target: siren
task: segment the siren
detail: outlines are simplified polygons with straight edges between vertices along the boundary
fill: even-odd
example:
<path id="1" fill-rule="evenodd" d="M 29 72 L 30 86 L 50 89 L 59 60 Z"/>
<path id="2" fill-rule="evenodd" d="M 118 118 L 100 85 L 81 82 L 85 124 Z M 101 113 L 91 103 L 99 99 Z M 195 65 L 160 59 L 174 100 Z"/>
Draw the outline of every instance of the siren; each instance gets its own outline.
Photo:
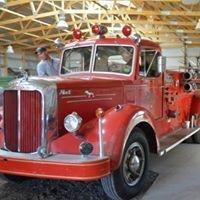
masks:
<path id="1" fill-rule="evenodd" d="M 102 25 L 98 25 L 96 24 L 92 26 L 92 33 L 93 33 L 100 36 L 100 38 L 104 37 L 104 33 L 105 35 L 108 31 L 107 27 Z"/>
<path id="2" fill-rule="evenodd" d="M 141 36 L 140 35 L 136 33 L 137 34 L 134 34 L 132 39 L 133 39 L 136 44 L 137 44 L 138 46 L 141 41 Z"/>
<path id="3" fill-rule="evenodd" d="M 132 28 L 128 25 L 126 25 L 122 28 L 122 32 L 124 36 L 129 37 L 130 36 L 132 32 Z"/>
<path id="4" fill-rule="evenodd" d="M 80 40 L 82 36 L 82 32 L 78 29 L 74 29 L 73 32 L 73 38 L 79 40 Z"/>

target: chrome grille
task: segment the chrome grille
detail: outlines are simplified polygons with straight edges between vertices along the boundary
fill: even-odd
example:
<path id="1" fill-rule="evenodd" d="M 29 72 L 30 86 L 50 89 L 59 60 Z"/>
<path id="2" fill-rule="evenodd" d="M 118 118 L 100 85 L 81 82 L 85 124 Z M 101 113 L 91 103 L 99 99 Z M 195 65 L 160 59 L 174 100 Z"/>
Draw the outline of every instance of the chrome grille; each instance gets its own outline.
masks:
<path id="1" fill-rule="evenodd" d="M 18 152 L 28 153 L 37 151 L 37 148 L 41 145 L 42 125 L 42 97 L 41 93 L 37 91 L 13 90 L 6 90 L 4 93 L 4 124 L 5 144 L 6 148 L 11 151 Z"/>

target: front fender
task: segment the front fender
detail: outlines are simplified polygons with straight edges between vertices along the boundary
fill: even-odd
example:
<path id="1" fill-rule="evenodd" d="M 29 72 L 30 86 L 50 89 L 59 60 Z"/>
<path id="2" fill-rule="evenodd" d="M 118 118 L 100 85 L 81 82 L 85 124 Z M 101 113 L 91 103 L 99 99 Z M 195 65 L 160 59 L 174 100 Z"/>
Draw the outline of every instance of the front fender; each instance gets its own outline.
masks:
<path id="1" fill-rule="evenodd" d="M 102 127 L 104 146 L 104 151 L 106 156 L 109 156 L 111 163 L 111 170 L 115 170 L 119 167 L 123 154 L 124 149 L 127 141 L 134 128 L 135 127 L 142 122 L 148 123 L 152 128 L 155 132 L 154 121 L 151 115 L 148 111 L 141 107 L 131 104 L 126 104 L 120 108 L 114 107 L 106 111 L 102 119 Z M 51 151 L 54 152 L 61 153 L 80 154 L 79 147 L 80 143 L 84 141 L 88 141 L 93 145 L 94 149 L 92 154 L 97 155 L 99 154 L 99 146 L 98 123 L 98 119 L 96 118 L 83 125 L 79 132 L 76 136 L 70 133 L 66 134 L 52 142 L 51 147 Z"/>
<path id="2" fill-rule="evenodd" d="M 146 122 L 147 123 L 155 130 L 154 126 L 154 122 L 152 117 L 148 111 L 141 107 L 135 105 L 129 104 L 125 104 L 127 105 L 123 105 L 121 109 L 113 108 L 106 111 L 102 121 L 103 125 L 103 134 L 104 144 L 105 154 L 110 157 L 111 163 L 111 169 L 115 170 L 119 167 L 123 154 L 124 149 L 127 141 L 135 126 L 136 126 L 142 122 Z M 87 134 L 88 140 L 92 141 L 95 138 L 92 138 L 92 134 Z M 95 134 L 97 135 L 96 141 L 98 141 L 98 131 L 96 126 Z M 98 153 L 98 146 L 98 142 L 95 144 Z"/>

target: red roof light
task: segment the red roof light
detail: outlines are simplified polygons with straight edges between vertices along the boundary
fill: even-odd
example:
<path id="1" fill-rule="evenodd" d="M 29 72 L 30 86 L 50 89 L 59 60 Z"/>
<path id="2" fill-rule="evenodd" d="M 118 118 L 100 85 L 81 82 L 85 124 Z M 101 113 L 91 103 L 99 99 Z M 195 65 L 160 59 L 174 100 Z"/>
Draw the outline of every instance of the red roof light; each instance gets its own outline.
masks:
<path id="1" fill-rule="evenodd" d="M 92 26 L 92 33 L 97 34 L 99 34 L 100 30 L 100 26 L 96 24 Z"/>
<path id="2" fill-rule="evenodd" d="M 78 29 L 74 29 L 73 32 L 73 38 L 78 40 L 81 39 L 82 35 L 82 32 Z"/>
<path id="3" fill-rule="evenodd" d="M 106 34 L 108 30 L 106 26 L 100 25 L 99 25 L 96 24 L 92 26 L 92 32 L 95 34 L 100 36 L 100 38 L 103 38 L 104 36 L 104 34 Z"/>
<path id="4" fill-rule="evenodd" d="M 122 30 L 122 33 L 127 37 L 129 37 L 130 36 L 132 32 L 132 28 L 128 25 L 125 25 Z"/>

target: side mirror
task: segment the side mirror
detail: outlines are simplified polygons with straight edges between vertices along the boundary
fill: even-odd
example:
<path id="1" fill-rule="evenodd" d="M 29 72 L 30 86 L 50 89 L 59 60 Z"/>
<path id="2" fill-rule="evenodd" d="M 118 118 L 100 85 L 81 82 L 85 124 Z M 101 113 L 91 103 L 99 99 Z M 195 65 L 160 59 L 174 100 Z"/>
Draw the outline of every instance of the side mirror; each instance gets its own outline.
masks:
<path id="1" fill-rule="evenodd" d="M 161 73 L 165 72 L 166 68 L 166 57 L 162 56 L 159 56 L 158 59 L 158 72 Z"/>

